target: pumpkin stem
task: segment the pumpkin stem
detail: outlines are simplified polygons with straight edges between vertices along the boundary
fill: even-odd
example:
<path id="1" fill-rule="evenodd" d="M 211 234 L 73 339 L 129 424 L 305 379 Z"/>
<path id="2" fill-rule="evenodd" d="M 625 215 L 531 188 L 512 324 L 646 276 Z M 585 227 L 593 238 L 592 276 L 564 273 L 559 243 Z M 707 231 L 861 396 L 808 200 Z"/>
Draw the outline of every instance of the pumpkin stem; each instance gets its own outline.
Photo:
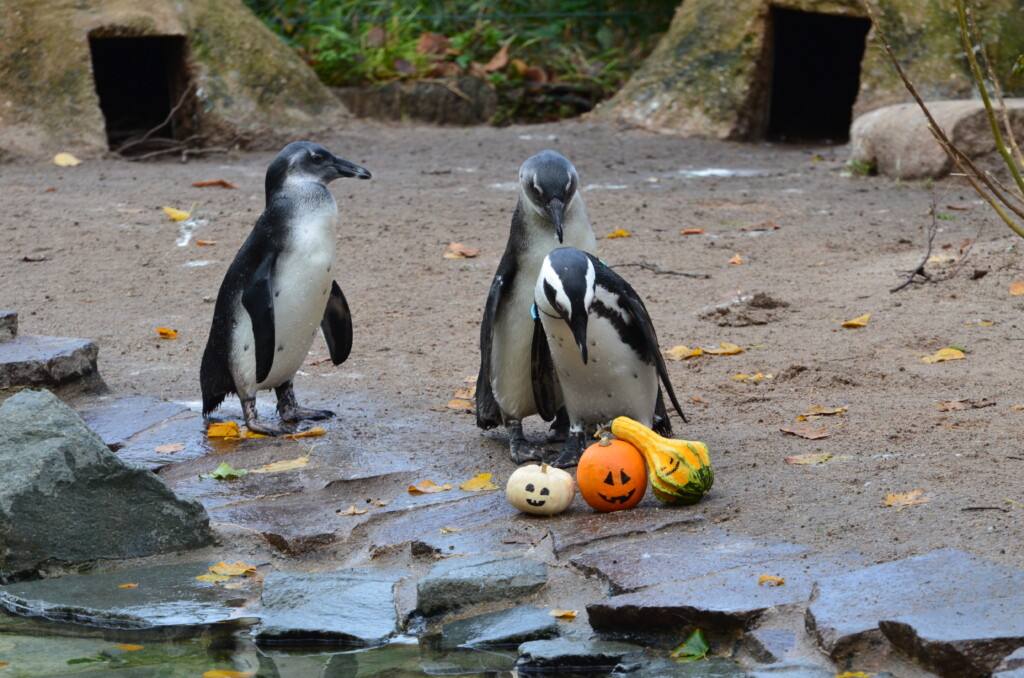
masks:
<path id="1" fill-rule="evenodd" d="M 595 435 L 595 437 L 600 437 L 598 444 L 599 446 L 606 447 L 610 445 L 611 441 L 610 432 L 606 429 L 600 429 Z"/>
<path id="2" fill-rule="evenodd" d="M 548 471 L 549 465 L 544 462 L 542 462 L 540 471 L 546 474 Z"/>

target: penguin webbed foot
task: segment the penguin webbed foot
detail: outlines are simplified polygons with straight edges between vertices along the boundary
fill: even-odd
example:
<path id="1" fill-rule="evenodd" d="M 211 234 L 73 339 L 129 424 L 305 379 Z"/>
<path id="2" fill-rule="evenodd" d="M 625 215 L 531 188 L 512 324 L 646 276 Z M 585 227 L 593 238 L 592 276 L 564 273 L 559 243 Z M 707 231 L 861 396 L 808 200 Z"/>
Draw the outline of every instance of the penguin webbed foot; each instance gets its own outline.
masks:
<path id="1" fill-rule="evenodd" d="M 259 419 L 255 404 L 255 398 L 241 400 L 242 408 L 247 429 L 252 432 L 275 437 L 293 433 L 293 429 L 285 425 L 281 425 L 264 422 Z"/>
<path id="2" fill-rule="evenodd" d="M 543 457 L 544 451 L 535 449 L 529 442 L 524 435 L 521 422 L 517 421 L 510 421 L 505 425 L 509 435 L 510 456 L 512 461 L 517 465 L 525 462 L 536 461 L 541 461 Z"/>
<path id="3" fill-rule="evenodd" d="M 290 381 L 274 389 L 277 396 L 277 409 L 283 421 L 318 420 L 328 419 L 335 416 L 334 411 L 312 409 L 299 406 L 295 397 L 292 383 Z"/>
<path id="4" fill-rule="evenodd" d="M 584 431 L 570 431 L 563 447 L 558 453 L 550 452 L 545 462 L 551 466 L 563 469 L 577 466 L 586 446 L 586 437 Z"/>
<path id="5" fill-rule="evenodd" d="M 569 435 L 570 424 L 566 408 L 564 406 L 558 410 L 549 430 L 546 442 L 553 443 L 565 441 Z"/>

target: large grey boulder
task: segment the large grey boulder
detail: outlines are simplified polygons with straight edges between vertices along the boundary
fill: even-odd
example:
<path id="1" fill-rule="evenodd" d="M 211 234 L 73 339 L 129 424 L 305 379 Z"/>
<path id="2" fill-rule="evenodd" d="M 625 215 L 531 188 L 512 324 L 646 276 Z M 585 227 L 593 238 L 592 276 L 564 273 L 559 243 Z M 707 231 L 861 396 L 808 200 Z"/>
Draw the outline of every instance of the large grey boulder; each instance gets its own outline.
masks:
<path id="1" fill-rule="evenodd" d="M 144 469 L 123 463 L 84 423 L 78 415 L 48 391 L 23 391 L 0 404 L 0 498 L 0 581 L 4 582 L 29 576 L 45 565 L 81 563 L 103 558 L 120 559 L 195 548 L 209 544 L 213 539 L 206 510 L 197 502 L 178 498 L 158 476 Z"/>

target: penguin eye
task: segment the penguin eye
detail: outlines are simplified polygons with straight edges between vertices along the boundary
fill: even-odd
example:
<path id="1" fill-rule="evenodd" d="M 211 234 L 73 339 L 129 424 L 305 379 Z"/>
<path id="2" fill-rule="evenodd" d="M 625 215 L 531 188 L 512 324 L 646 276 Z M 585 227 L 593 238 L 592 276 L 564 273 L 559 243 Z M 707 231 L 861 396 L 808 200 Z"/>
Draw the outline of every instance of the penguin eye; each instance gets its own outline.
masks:
<path id="1" fill-rule="evenodd" d="M 315 151 L 310 152 L 310 158 L 314 163 L 321 164 L 325 159 L 323 155 Z"/>

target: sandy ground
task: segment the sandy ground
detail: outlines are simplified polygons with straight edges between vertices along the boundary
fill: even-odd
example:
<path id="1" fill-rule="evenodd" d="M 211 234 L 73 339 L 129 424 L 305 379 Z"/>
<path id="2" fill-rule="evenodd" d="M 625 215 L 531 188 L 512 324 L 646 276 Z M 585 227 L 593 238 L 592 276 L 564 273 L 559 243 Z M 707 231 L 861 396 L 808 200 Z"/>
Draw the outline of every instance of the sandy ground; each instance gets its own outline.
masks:
<path id="1" fill-rule="evenodd" d="M 677 436 L 708 442 L 716 472 L 716 486 L 700 506 L 705 517 L 738 533 L 791 540 L 825 551 L 857 551 L 882 562 L 952 545 L 1018 568 L 1024 567 L 1024 416 L 1020 372 L 1024 338 L 1018 325 L 1024 297 L 1010 296 L 1010 283 L 1023 277 L 1021 243 L 962 183 L 947 179 L 933 185 L 940 229 L 934 254 L 955 257 L 966 238 L 973 241 L 969 259 L 954 279 L 889 291 L 923 256 L 933 191 L 926 184 L 842 176 L 846 147 L 777 147 L 677 139 L 585 121 L 530 127 L 451 129 L 354 123 L 343 132 L 316 139 L 339 155 L 372 169 L 372 182 L 341 180 L 331 185 L 342 209 L 337 251 L 338 279 L 352 306 L 356 337 L 351 359 L 339 368 L 312 364 L 296 380 L 299 399 L 310 406 L 337 407 L 340 392 L 381 404 L 383 416 L 428 415 L 437 421 L 437 436 L 409 454 L 436 455 L 438 468 L 452 461 L 445 440 L 479 444 L 478 468 L 505 479 L 512 470 L 502 433 L 477 430 L 473 416 L 444 407 L 478 366 L 478 332 L 484 299 L 507 236 L 519 163 L 542 148 L 557 148 L 576 163 L 603 259 L 613 265 L 642 263 L 707 278 L 660 274 L 636 265 L 617 268 L 645 299 L 664 348 L 732 343 L 749 348 L 736 355 L 707 355 L 668 366 L 691 423 L 674 420 Z M 91 338 L 100 344 L 100 370 L 113 391 L 192 402 L 199 400 L 198 369 L 221 276 L 263 207 L 263 176 L 272 152 L 143 163 L 93 159 L 74 169 L 27 161 L 0 165 L 0 307 L 20 311 L 21 332 Z M 816 406 L 846 411 L 803 424 L 828 430 L 828 438 L 809 440 L 779 431 Z M 164 205 L 193 210 L 198 228 L 187 234 L 159 209 Z M 887 495 L 921 489 L 928 501 L 899 510 L 883 506 Z M 963 360 L 930 364 L 921 359 L 953 344 L 967 350 Z M 787 456 L 828 452 L 836 458 L 814 467 L 786 464 Z M 441 258 L 452 240 L 482 250 L 473 260 Z M 988 406 L 941 412 L 939 402 L 965 399 Z M 214 178 L 234 182 L 239 189 L 193 188 L 192 183 Z M 867 327 L 842 328 L 840 322 L 871 313 Z M 772 377 L 746 384 L 732 377 L 760 371 Z M 175 340 L 158 339 L 157 326 L 178 330 Z M 547 427 L 535 419 L 527 433 L 538 437 Z M 942 275 L 951 265 L 933 262 L 927 270 Z M 324 358 L 327 349 L 318 338 L 312 354 Z M 622 227 L 631 237 L 602 239 Z M 273 400 L 260 401 L 269 416 Z"/>

